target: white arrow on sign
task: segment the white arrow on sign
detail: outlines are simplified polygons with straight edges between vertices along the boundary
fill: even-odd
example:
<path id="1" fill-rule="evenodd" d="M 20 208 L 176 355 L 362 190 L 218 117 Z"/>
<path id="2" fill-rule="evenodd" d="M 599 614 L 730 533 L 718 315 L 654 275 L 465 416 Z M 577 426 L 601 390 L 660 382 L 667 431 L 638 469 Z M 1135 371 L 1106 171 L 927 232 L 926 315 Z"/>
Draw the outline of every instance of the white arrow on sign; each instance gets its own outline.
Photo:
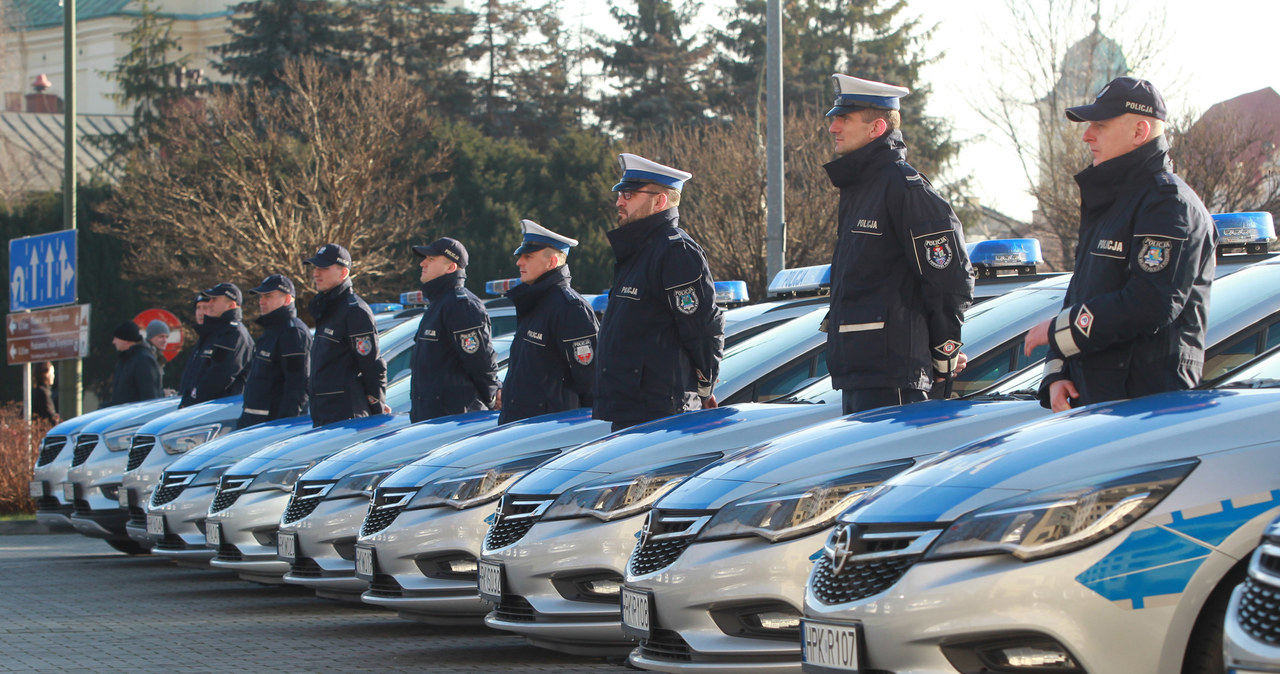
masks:
<path id="1" fill-rule="evenodd" d="M 34 245 L 31 249 L 30 261 L 28 267 L 30 271 L 31 279 L 31 300 L 37 299 L 39 286 L 38 281 L 39 262 L 36 248 Z"/>
<path id="2" fill-rule="evenodd" d="M 11 333 L 15 332 L 17 328 L 16 320 L 10 319 L 8 323 L 9 331 Z"/>
<path id="3" fill-rule="evenodd" d="M 10 358 L 11 360 L 16 358 L 17 350 L 16 351 L 16 346 L 11 345 L 10 348 Z"/>
<path id="4" fill-rule="evenodd" d="M 53 283 L 54 261 L 54 255 L 52 246 L 45 249 L 45 257 L 46 271 L 45 278 L 46 292 L 45 297 L 50 298 L 54 296 Z"/>
<path id="5" fill-rule="evenodd" d="M 11 305 L 23 305 L 26 301 L 26 274 L 22 266 L 16 266 L 11 281 Z"/>
<path id="6" fill-rule="evenodd" d="M 64 243 L 60 246 L 59 257 L 59 274 L 60 278 L 59 295 L 66 295 L 68 287 L 74 280 L 75 269 L 68 261 L 68 254 Z"/>

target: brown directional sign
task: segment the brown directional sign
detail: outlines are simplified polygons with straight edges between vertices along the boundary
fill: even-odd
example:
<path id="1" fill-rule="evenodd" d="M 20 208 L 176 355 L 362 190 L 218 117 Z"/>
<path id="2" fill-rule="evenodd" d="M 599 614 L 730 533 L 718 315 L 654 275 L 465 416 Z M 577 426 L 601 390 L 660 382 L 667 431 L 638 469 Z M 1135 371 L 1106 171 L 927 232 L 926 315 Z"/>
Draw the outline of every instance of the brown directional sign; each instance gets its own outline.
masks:
<path id="1" fill-rule="evenodd" d="M 5 321 L 6 349 L 9 365 L 15 365 L 43 361 L 83 358 L 88 355 L 89 341 L 89 321 L 90 305 L 85 304 L 44 310 L 8 314 Z"/>

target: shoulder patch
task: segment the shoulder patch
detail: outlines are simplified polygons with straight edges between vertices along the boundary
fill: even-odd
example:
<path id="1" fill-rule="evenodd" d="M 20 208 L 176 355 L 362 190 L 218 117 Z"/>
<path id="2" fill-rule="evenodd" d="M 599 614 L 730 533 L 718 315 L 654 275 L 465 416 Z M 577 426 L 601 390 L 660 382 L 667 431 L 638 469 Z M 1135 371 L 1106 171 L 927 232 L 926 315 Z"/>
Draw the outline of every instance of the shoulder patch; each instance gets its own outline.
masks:
<path id="1" fill-rule="evenodd" d="M 902 174 L 908 187 L 923 188 L 929 184 L 927 178 L 906 162 L 898 162 L 898 167 Z"/>
<path id="2" fill-rule="evenodd" d="M 1172 173 L 1168 171 L 1161 171 L 1154 175 L 1158 189 L 1162 192 L 1167 193 L 1176 193 L 1178 189 L 1177 181 Z"/>

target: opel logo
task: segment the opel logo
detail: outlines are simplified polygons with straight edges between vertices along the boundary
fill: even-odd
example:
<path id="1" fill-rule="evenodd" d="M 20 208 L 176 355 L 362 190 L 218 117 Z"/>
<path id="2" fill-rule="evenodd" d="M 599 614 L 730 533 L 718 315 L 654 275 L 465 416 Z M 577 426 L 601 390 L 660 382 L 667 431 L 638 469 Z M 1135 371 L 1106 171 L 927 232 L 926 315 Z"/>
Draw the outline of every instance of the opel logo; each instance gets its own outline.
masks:
<path id="1" fill-rule="evenodd" d="M 855 547 L 858 547 L 857 539 L 860 533 L 856 525 L 846 525 L 836 530 L 833 535 L 831 543 L 832 569 L 834 575 L 840 575 L 846 565 L 856 553 Z"/>
<path id="2" fill-rule="evenodd" d="M 651 532 L 652 513 L 646 519 L 639 533 L 639 547 L 643 548 L 647 545 Z"/>

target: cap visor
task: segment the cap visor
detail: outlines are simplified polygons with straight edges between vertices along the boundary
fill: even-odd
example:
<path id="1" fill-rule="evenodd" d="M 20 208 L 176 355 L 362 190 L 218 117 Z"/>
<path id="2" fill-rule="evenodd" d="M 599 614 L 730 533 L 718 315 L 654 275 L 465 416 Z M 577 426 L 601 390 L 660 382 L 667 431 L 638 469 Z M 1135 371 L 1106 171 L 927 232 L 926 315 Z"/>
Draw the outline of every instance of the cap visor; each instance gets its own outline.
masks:
<path id="1" fill-rule="evenodd" d="M 1120 114 L 1111 109 L 1096 105 L 1095 104 L 1067 108 L 1064 112 L 1069 121 L 1078 122 L 1083 122 L 1102 121 L 1116 117 Z"/>
<path id="2" fill-rule="evenodd" d="M 849 106 L 837 105 L 830 109 L 825 116 L 829 117 L 851 113 L 860 110 L 866 109 L 870 106 Z"/>
<path id="3" fill-rule="evenodd" d="M 550 248 L 551 246 L 542 243 L 532 242 L 525 242 L 512 253 L 515 257 L 527 253 L 531 253 L 546 248 Z"/>
<path id="4" fill-rule="evenodd" d="M 442 254 L 429 245 L 416 245 L 412 247 L 413 252 L 420 257 L 437 256 Z"/>
<path id="5" fill-rule="evenodd" d="M 622 181 L 613 186 L 611 191 L 615 192 L 628 191 L 637 191 L 650 184 L 645 182 L 637 181 Z"/>

